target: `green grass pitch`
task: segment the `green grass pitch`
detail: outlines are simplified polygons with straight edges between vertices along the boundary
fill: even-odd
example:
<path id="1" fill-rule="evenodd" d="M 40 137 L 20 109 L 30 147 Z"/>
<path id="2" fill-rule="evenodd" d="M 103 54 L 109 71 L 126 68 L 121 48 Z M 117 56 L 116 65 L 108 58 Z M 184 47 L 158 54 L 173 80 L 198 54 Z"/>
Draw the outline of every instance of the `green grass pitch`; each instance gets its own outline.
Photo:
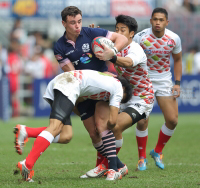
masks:
<path id="1" fill-rule="evenodd" d="M 32 146 L 34 139 L 31 137 L 24 150 L 24 154 L 20 156 L 15 152 L 14 145 L 14 140 L 13 127 L 17 124 L 23 124 L 35 127 L 44 126 L 48 126 L 48 118 L 23 118 L 13 119 L 6 123 L 0 121 L 0 128 L 1 132 L 0 141 L 0 187 L 5 188 L 28 187 L 62 188 L 61 187 L 75 188 L 79 187 L 84 188 L 109 188 L 113 187 L 118 188 L 144 187 L 163 188 L 167 187 L 182 188 L 200 188 L 200 114 L 180 114 L 178 125 L 174 134 L 163 150 L 165 169 L 163 170 L 159 169 L 155 166 L 154 161 L 149 155 L 150 150 L 154 148 L 157 141 L 159 131 L 164 121 L 163 116 L 159 114 L 153 114 L 150 116 L 149 131 L 149 135 L 147 147 L 148 170 L 141 172 L 135 170 L 138 159 L 138 154 L 135 135 L 135 125 L 127 130 L 123 133 L 124 143 L 118 157 L 129 167 L 129 174 L 121 180 L 109 182 L 103 178 L 91 179 L 81 179 L 78 177 L 94 167 L 96 158 L 96 152 L 92 145 L 90 138 L 79 118 L 77 116 L 72 117 L 74 136 L 71 143 L 65 145 L 57 144 L 52 144 L 41 156 L 34 167 L 35 174 L 33 183 L 21 182 L 21 174 L 14 174 L 16 163 L 26 157 Z"/>

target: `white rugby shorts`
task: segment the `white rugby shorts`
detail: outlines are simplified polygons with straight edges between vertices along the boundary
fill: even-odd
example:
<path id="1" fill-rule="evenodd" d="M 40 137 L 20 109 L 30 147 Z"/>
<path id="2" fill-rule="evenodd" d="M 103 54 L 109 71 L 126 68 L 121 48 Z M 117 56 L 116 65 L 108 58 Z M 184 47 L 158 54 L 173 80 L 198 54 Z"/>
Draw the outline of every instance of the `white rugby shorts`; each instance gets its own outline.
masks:
<path id="1" fill-rule="evenodd" d="M 126 103 L 121 103 L 120 108 L 120 112 L 124 111 L 125 109 L 129 107 L 135 109 L 141 116 L 144 112 L 146 116 L 146 118 L 145 118 L 146 120 L 149 116 L 153 108 L 153 102 L 152 104 L 148 104 L 142 99 L 138 97 L 132 96 L 132 98 Z"/>
<path id="2" fill-rule="evenodd" d="M 151 79 L 151 80 L 153 87 L 154 95 L 157 96 L 173 96 L 172 92 L 173 84 L 171 78 L 169 79 L 165 78 L 167 79 Z"/>
<path id="3" fill-rule="evenodd" d="M 67 73 L 69 74 L 62 74 L 58 76 L 49 82 L 48 86 L 47 87 L 44 95 L 43 96 L 44 99 L 49 99 L 54 100 L 54 91 L 52 90 L 56 89 L 60 91 L 64 95 L 75 105 L 75 103 L 78 98 L 80 94 L 80 84 L 79 80 L 72 75 L 73 74 Z"/>

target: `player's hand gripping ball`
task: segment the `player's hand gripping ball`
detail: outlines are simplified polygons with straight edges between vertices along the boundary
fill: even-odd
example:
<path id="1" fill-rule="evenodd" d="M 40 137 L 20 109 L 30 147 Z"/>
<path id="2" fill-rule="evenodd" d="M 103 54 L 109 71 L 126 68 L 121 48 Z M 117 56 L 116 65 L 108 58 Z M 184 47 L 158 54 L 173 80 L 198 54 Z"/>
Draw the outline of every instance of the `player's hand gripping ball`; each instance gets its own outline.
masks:
<path id="1" fill-rule="evenodd" d="M 100 44 L 105 44 L 108 48 L 113 49 L 114 45 L 114 43 L 109 39 L 105 37 L 97 37 L 93 39 L 92 44 L 92 51 L 95 53 L 101 53 L 104 51 L 104 47 Z"/>

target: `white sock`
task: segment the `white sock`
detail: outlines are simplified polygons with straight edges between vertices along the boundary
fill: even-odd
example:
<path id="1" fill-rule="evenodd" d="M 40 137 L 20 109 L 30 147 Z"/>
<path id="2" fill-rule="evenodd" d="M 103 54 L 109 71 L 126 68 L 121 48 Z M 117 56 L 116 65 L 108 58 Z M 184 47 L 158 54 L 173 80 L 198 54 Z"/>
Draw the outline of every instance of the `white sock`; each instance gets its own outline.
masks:
<path id="1" fill-rule="evenodd" d="M 116 140 L 116 148 L 122 147 L 123 143 L 123 138 L 119 140 Z"/>
<path id="2" fill-rule="evenodd" d="M 147 130 L 141 131 L 136 128 L 136 136 L 139 137 L 144 137 L 148 136 L 148 128 L 146 129 Z"/>
<path id="3" fill-rule="evenodd" d="M 46 131 L 42 131 L 38 136 L 45 138 L 48 142 L 49 140 L 50 145 L 51 144 L 54 138 L 54 137 L 50 132 Z"/>
<path id="4" fill-rule="evenodd" d="M 161 129 L 164 134 L 168 136 L 172 136 L 175 130 L 174 128 L 174 130 L 170 130 L 170 129 L 166 127 L 166 124 L 164 124 Z"/>
<path id="5" fill-rule="evenodd" d="M 60 134 L 56 136 L 52 142 L 53 143 L 58 143 L 58 142 L 60 138 Z"/>

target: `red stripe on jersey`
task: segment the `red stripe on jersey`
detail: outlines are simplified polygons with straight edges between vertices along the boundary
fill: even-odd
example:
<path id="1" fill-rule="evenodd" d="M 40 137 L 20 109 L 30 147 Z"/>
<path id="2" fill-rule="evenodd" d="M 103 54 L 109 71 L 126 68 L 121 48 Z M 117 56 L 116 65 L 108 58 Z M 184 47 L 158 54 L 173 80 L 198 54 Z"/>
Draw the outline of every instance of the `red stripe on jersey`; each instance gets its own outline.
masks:
<path id="1" fill-rule="evenodd" d="M 165 34 L 165 35 L 169 40 L 170 38 L 171 37 Z"/>
<path id="2" fill-rule="evenodd" d="M 170 50 L 170 47 L 166 46 L 163 48 L 166 50 Z"/>
<path id="3" fill-rule="evenodd" d="M 150 64 L 154 64 L 154 61 L 152 59 L 148 59 L 148 61 Z"/>
<path id="4" fill-rule="evenodd" d="M 146 39 L 150 42 L 154 42 L 154 40 L 150 37 L 149 37 Z"/>
<path id="5" fill-rule="evenodd" d="M 153 44 L 157 49 L 162 47 L 157 43 L 156 43 L 154 44 Z"/>
<path id="6" fill-rule="evenodd" d="M 153 39 L 157 39 L 152 35 L 154 34 L 150 34 L 150 35 Z"/>
<path id="7" fill-rule="evenodd" d="M 162 66 L 163 64 L 164 66 L 164 62 L 159 62 L 161 61 L 157 62 L 158 64 Z"/>
<path id="8" fill-rule="evenodd" d="M 160 45 L 164 45 L 164 42 L 161 40 L 157 40 L 157 41 Z"/>

